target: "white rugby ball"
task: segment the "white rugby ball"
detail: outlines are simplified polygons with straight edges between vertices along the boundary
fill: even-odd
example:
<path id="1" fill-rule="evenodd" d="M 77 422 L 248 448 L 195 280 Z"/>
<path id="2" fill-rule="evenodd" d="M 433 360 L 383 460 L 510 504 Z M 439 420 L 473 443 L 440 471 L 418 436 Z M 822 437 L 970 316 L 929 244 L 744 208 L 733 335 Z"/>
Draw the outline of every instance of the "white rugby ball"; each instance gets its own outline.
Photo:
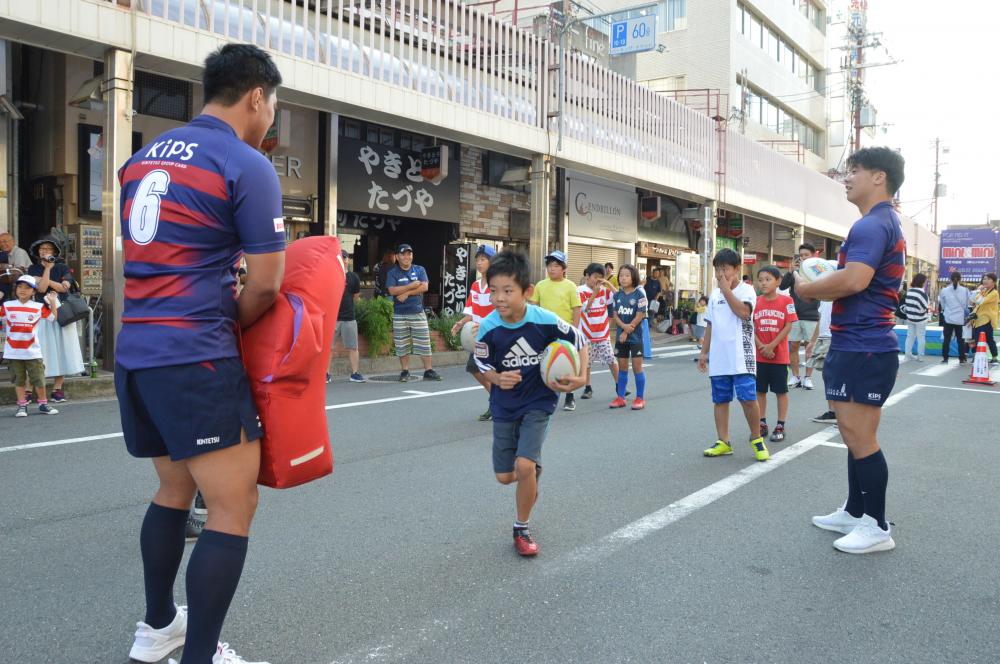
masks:
<path id="1" fill-rule="evenodd" d="M 837 271 L 838 267 L 837 262 L 818 257 L 812 257 L 803 261 L 799 269 L 799 273 L 806 281 L 811 282 L 829 275 Z"/>
<path id="2" fill-rule="evenodd" d="M 543 382 L 547 385 L 553 382 L 566 377 L 577 377 L 581 375 L 582 369 L 580 358 L 575 346 L 566 340 L 559 340 L 551 343 L 547 346 L 540 356 L 539 369 Z"/>
<path id="3" fill-rule="evenodd" d="M 476 335 L 473 331 L 475 326 L 475 322 L 469 321 L 463 325 L 460 331 L 460 340 L 462 348 L 467 352 L 473 353 L 475 349 Z"/>

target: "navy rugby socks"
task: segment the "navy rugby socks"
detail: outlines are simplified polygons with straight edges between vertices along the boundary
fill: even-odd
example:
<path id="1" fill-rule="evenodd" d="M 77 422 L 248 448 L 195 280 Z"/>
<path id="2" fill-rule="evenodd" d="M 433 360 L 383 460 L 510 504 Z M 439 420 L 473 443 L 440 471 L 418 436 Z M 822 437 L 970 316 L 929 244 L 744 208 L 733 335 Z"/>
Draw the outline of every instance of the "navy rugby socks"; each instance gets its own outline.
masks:
<path id="1" fill-rule="evenodd" d="M 216 651 L 223 624 L 240 579 L 247 551 L 248 538 L 206 529 L 200 535 L 187 567 L 186 586 L 188 605 L 188 624 L 186 640 L 181 664 L 199 664 L 209 660 Z"/>
<path id="2" fill-rule="evenodd" d="M 874 454 L 855 460 L 854 465 L 862 495 L 864 506 L 864 513 L 875 519 L 881 529 L 887 530 L 887 525 L 885 519 L 885 500 L 888 477 L 888 470 L 885 458 L 881 450 Z"/>
<path id="3" fill-rule="evenodd" d="M 152 503 L 148 507 L 140 532 L 140 545 L 144 571 L 144 582 L 147 609 L 144 622 L 154 629 L 162 629 L 172 622 L 176 613 L 173 591 L 175 579 L 184 552 L 186 523 L 189 511 L 169 508 Z"/>

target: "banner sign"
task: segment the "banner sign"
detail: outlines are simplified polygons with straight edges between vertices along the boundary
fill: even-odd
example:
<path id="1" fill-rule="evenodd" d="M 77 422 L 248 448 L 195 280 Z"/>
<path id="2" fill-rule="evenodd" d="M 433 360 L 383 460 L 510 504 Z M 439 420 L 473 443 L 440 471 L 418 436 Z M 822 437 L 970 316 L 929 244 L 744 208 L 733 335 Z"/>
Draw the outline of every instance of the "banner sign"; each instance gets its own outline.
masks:
<path id="1" fill-rule="evenodd" d="M 395 147 L 368 143 L 352 139 L 341 138 L 339 143 L 338 166 L 338 207 L 343 210 L 389 216 L 445 221 L 456 223 L 459 221 L 459 165 L 453 155 L 449 162 L 449 168 L 443 170 L 452 174 L 436 184 L 425 179 L 422 173 L 422 153 L 403 150 Z"/>
<path id="2" fill-rule="evenodd" d="M 997 234 L 991 229 L 942 229 L 940 239 L 940 262 L 939 275 L 941 280 L 948 280 L 952 272 L 959 272 L 964 282 L 979 282 L 984 274 L 998 271 L 998 257 Z"/>
<path id="3" fill-rule="evenodd" d="M 471 283 L 471 278 L 476 274 L 473 265 L 473 245 L 469 243 L 447 244 L 444 248 L 443 270 L 441 286 L 441 316 L 458 315 L 463 311 Z"/>

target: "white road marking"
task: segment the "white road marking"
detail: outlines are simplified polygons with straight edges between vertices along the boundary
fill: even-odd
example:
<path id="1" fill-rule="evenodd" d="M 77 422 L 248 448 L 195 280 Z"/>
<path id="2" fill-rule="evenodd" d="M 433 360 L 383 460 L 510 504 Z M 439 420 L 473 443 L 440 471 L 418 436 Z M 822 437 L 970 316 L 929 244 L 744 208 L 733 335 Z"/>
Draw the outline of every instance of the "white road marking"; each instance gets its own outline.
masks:
<path id="1" fill-rule="evenodd" d="M 831 447 L 834 448 L 845 449 L 847 448 L 846 444 L 830 441 L 825 442 L 818 443 L 821 446 Z"/>
<path id="2" fill-rule="evenodd" d="M 951 364 L 938 363 L 912 372 L 915 375 L 931 377 L 941 376 L 959 366 L 957 363 Z"/>
<path id="3" fill-rule="evenodd" d="M 451 389 L 432 392 L 423 392 L 415 394 L 408 394 L 404 396 L 345 403 L 343 404 L 334 404 L 326 406 L 326 410 L 333 410 L 386 403 L 415 399 L 425 398 L 471 391 L 482 390 L 481 386 L 477 385 L 468 387 Z"/>
<path id="4" fill-rule="evenodd" d="M 924 384 L 919 384 L 916 386 L 923 388 L 930 388 L 952 390 L 994 395 L 1000 395 L 1000 391 L 997 391 L 996 388 L 990 389 L 982 389 L 962 387 L 958 387 Z"/>
<path id="5" fill-rule="evenodd" d="M 662 354 L 654 354 L 652 357 L 656 359 L 667 359 L 677 357 L 681 357 L 699 355 L 702 351 L 695 349 L 693 350 L 675 351 Z"/>
<path id="6" fill-rule="evenodd" d="M 403 394 L 420 395 L 425 396 L 429 394 L 431 394 L 425 391 L 413 390 L 403 390 Z"/>
<path id="7" fill-rule="evenodd" d="M 558 573 L 581 564 L 591 563 L 604 559 L 630 544 L 635 543 L 706 506 L 711 504 L 760 477 L 780 467 L 817 446 L 837 436 L 839 431 L 830 426 L 774 454 L 768 462 L 753 464 L 681 499 L 624 526 L 592 544 L 581 547 L 551 565 L 548 571 Z"/>
<path id="8" fill-rule="evenodd" d="M 6 447 L 0 447 L 0 453 L 47 447 L 65 445 L 76 443 L 117 438 L 123 436 L 122 431 L 113 433 L 66 439 L 53 441 L 49 441 Z"/>
<path id="9" fill-rule="evenodd" d="M 883 405 L 883 409 L 892 406 L 920 390 L 925 385 L 919 384 L 915 384 L 895 394 L 893 394 L 887 399 Z"/>

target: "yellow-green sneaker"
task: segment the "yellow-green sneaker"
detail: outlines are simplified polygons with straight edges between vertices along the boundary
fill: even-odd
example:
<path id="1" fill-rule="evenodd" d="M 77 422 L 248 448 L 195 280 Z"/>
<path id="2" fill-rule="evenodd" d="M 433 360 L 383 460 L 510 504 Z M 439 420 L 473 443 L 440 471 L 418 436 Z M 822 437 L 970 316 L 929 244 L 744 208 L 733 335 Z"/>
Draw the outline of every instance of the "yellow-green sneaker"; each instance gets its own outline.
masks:
<path id="1" fill-rule="evenodd" d="M 733 451 L 730 445 L 721 439 L 716 442 L 714 446 L 704 451 L 704 456 L 709 457 L 716 457 L 726 455 L 732 455 Z"/>
<path id="2" fill-rule="evenodd" d="M 757 461 L 767 461 L 770 457 L 769 452 L 764 442 L 764 437 L 759 437 L 749 441 L 754 451 Z"/>

